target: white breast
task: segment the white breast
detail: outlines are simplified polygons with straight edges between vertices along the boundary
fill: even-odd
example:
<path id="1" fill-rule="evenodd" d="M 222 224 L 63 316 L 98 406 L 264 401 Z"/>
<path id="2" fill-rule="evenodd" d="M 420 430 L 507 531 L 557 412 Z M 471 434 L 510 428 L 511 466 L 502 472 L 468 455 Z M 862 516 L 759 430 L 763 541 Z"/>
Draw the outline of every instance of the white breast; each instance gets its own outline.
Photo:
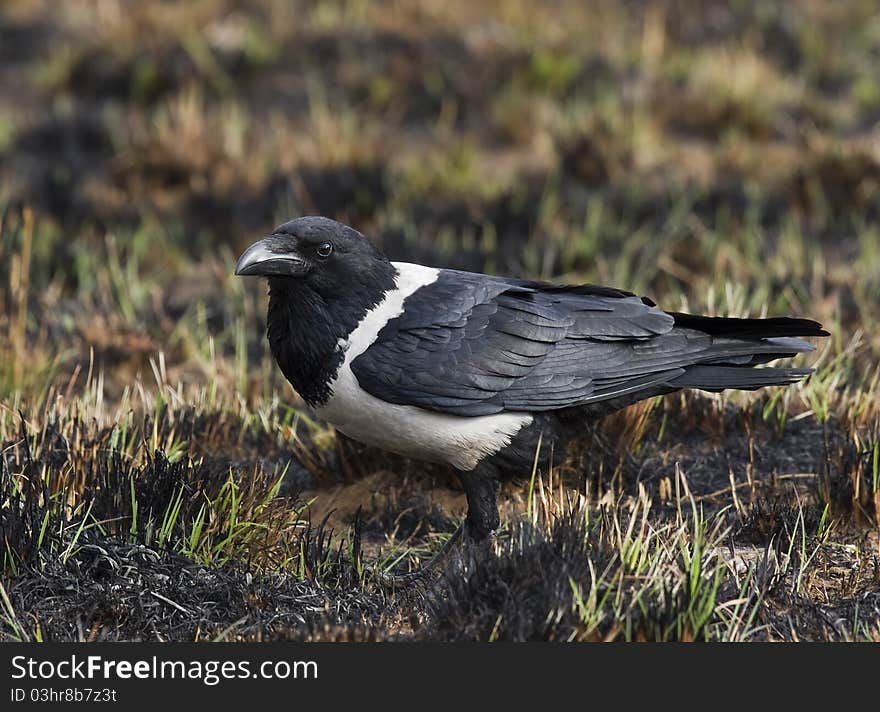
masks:
<path id="1" fill-rule="evenodd" d="M 399 274 L 396 280 L 396 289 L 386 293 L 384 300 L 367 314 L 359 325 L 339 347 L 345 349 L 345 359 L 330 386 L 332 395 L 326 403 L 316 409 L 319 416 L 353 439 L 400 454 L 425 460 L 448 463 L 461 470 L 472 470 L 483 458 L 496 452 L 506 445 L 521 428 L 532 422 L 532 416 L 526 413 L 510 413 L 473 417 L 463 417 L 432 412 L 418 407 L 390 404 L 369 394 L 361 388 L 350 367 L 352 361 L 372 344 L 385 324 L 402 313 L 404 300 L 419 288 L 431 284 L 438 278 L 439 270 L 409 263 L 393 263 Z"/>

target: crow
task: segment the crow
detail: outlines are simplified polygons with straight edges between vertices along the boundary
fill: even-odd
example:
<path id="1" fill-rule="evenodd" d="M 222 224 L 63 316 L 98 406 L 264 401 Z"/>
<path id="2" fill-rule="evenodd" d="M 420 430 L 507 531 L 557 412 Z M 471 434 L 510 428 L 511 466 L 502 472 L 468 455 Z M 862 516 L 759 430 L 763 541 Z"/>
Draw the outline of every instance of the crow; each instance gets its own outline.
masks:
<path id="1" fill-rule="evenodd" d="M 809 368 L 753 367 L 815 349 L 800 337 L 828 336 L 818 322 L 800 318 L 722 318 L 663 311 L 651 300 L 622 290 L 589 284 L 568 286 L 390 261 L 368 238 L 351 227 L 323 217 L 303 217 L 281 224 L 271 235 L 249 246 L 238 260 L 235 274 L 268 277 L 269 290 L 267 334 L 272 354 L 287 380 L 317 415 L 354 440 L 417 459 L 448 464 L 456 469 L 467 498 L 467 515 L 449 545 L 463 533 L 478 543 L 490 537 L 500 524 L 496 498 L 500 480 L 511 473 L 530 471 L 536 458 L 547 458 L 555 445 L 582 433 L 586 423 L 642 400 L 688 388 L 714 391 L 792 384 L 813 372 Z"/>

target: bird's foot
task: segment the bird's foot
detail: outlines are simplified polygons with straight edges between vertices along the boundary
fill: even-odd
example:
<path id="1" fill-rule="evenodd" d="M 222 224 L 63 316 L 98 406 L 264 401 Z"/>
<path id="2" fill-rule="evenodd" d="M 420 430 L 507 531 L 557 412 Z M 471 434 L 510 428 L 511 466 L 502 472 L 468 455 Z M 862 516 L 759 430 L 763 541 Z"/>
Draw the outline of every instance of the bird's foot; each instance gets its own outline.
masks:
<path id="1" fill-rule="evenodd" d="M 415 570 L 402 574 L 382 574 L 382 579 L 386 582 L 396 586 L 409 585 L 428 582 L 449 558 L 463 540 L 468 539 L 466 532 L 466 523 L 462 522 L 435 554 L 432 558 Z"/>
<path id="2" fill-rule="evenodd" d="M 382 579 L 386 582 L 397 586 L 421 583 L 434 583 L 442 572 L 446 570 L 445 564 L 457 553 L 460 564 L 475 557 L 479 557 L 492 551 L 497 541 L 497 530 L 475 527 L 472 522 L 465 520 L 444 543 L 434 556 L 416 570 L 401 574 L 383 574 Z"/>

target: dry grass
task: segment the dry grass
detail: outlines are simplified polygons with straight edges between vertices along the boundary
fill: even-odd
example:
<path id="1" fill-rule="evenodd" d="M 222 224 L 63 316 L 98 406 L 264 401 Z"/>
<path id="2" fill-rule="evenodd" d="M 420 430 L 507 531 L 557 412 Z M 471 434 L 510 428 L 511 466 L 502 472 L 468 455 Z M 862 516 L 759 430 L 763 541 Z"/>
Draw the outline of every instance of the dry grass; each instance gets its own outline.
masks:
<path id="1" fill-rule="evenodd" d="M 0 523 L 0 637 L 12 639 L 231 639 L 876 640 L 880 634 L 880 385 L 879 86 L 873 61 L 880 35 L 871 3 L 775 3 L 764 7 L 666 0 L 622 8 L 619 3 L 415 2 L 388 4 L 277 1 L 65 4 L 11 0 L 0 11 Z M 821 320 L 833 334 L 808 361 L 818 372 L 804 384 L 757 394 L 677 395 L 616 415 L 558 457 L 552 471 L 529 473 L 503 491 L 504 529 L 492 551 L 473 552 L 429 591 L 392 589 L 378 572 L 414 565 L 439 546 L 463 512 L 463 495 L 451 473 L 362 448 L 315 421 L 283 381 L 265 348 L 263 290 L 230 274 L 237 251 L 278 221 L 308 211 L 348 221 L 375 237 L 393 257 L 452 267 L 615 285 L 649 294 L 665 307 L 731 315 L 798 314 Z"/>

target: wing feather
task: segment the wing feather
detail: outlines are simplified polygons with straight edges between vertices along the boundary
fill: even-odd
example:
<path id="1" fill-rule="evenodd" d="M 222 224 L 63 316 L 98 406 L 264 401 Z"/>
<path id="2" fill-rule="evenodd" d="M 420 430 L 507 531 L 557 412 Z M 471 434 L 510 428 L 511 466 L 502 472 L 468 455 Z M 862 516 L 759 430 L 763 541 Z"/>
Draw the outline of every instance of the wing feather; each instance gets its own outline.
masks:
<path id="1" fill-rule="evenodd" d="M 732 380 L 730 369 L 739 369 L 811 349 L 808 343 L 791 336 L 805 331 L 785 320 L 770 320 L 764 333 L 759 320 L 729 320 L 731 332 L 726 335 L 720 322 L 664 312 L 648 300 L 629 293 L 592 285 L 561 287 L 443 269 L 437 281 L 418 290 L 405 300 L 403 313 L 386 324 L 371 345 L 350 364 L 362 388 L 385 401 L 464 416 L 477 416 L 501 412 L 554 410 L 614 399 L 643 391 L 648 394 L 704 381 L 714 388 L 727 377 L 731 383 L 745 382 L 742 376 Z M 815 329 L 819 327 L 812 322 L 792 320 Z M 764 382 L 758 376 L 748 383 Z M 705 322 L 713 328 L 700 330 Z"/>
<path id="2" fill-rule="evenodd" d="M 569 407 L 594 397 L 598 384 L 607 390 L 612 384 L 602 384 L 600 379 L 627 362 L 633 353 L 623 340 L 649 339 L 672 330 L 673 319 L 646 301 L 625 292 L 590 286 L 565 288 L 445 270 L 436 282 L 419 290 L 406 300 L 404 312 L 384 327 L 373 344 L 353 361 L 352 368 L 362 388 L 387 401 L 463 415 L 478 415 L 510 410 L 536 410 Z M 617 374 L 614 389 L 632 379 L 636 384 L 646 371 L 635 369 L 635 376 Z"/>

